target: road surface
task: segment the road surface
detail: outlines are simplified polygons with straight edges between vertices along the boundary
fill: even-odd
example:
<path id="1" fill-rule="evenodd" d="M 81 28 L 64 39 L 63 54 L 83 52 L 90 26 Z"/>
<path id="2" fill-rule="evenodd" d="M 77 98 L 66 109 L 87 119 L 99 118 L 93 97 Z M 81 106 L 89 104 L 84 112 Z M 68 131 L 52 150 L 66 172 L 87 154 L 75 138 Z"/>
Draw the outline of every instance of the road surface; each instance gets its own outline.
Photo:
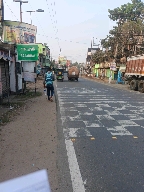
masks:
<path id="1" fill-rule="evenodd" d="M 64 82 L 56 82 L 57 91 L 56 92 L 58 116 L 58 120 L 57 124 L 59 133 L 59 157 L 58 166 L 60 170 L 60 175 L 61 191 L 70 192 L 140 192 L 144 192 L 144 162 L 143 164 L 144 156 L 144 94 L 140 94 L 139 92 L 132 92 L 120 89 L 114 88 L 110 86 L 80 78 L 78 83 L 69 81 L 65 78 Z"/>

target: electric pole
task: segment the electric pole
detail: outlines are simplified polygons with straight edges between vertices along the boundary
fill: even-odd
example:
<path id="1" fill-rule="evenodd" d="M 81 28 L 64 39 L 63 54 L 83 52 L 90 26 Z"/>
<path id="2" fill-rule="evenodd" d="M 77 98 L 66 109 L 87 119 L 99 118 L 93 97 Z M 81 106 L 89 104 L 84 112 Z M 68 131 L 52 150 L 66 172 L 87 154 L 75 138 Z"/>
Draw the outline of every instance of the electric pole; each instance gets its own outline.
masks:
<path id="1" fill-rule="evenodd" d="M 16 0 L 12 0 L 15 2 L 19 2 L 20 4 L 20 22 L 22 22 L 22 4 L 24 3 L 28 3 L 28 1 Z"/>

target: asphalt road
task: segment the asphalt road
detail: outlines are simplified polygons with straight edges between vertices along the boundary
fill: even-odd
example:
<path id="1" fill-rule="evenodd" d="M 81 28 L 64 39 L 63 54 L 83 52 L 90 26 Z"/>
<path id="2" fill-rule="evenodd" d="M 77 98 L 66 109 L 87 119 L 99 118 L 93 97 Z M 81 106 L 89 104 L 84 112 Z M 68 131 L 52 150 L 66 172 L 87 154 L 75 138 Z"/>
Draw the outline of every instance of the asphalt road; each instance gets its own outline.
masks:
<path id="1" fill-rule="evenodd" d="M 137 92 L 123 90 L 114 88 L 107 85 L 79 78 L 79 82 L 74 82 L 68 81 L 66 76 L 64 82 L 56 82 L 56 87 L 58 118 L 59 144 L 59 164 L 61 183 L 61 191 L 70 192 L 120 192 L 144 192 L 144 95 Z"/>

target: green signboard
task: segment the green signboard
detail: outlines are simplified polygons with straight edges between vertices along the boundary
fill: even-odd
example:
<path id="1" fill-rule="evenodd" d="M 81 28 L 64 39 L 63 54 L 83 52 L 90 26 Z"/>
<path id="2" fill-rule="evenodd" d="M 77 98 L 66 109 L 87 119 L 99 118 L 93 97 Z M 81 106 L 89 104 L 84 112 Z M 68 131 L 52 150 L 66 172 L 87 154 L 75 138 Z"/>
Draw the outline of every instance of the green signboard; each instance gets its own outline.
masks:
<path id="1" fill-rule="evenodd" d="M 21 61 L 37 61 L 38 59 L 38 45 L 34 44 L 25 44 L 27 45 L 23 44 L 18 44 L 17 46 L 18 60 Z"/>

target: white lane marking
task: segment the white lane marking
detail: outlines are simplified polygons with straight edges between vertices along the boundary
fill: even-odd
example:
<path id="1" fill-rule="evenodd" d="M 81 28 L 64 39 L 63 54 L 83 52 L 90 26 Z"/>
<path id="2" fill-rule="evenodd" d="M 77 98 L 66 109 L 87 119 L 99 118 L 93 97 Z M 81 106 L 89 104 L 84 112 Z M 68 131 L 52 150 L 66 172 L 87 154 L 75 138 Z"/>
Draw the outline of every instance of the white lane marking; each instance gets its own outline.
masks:
<path id="1" fill-rule="evenodd" d="M 98 104 L 99 107 L 112 107 L 110 105 L 106 104 Z"/>
<path id="2" fill-rule="evenodd" d="M 73 117 L 71 116 L 67 116 L 67 118 L 71 121 L 76 121 L 81 120 L 81 119 L 80 115 L 77 115 Z"/>
<path id="3" fill-rule="evenodd" d="M 64 111 L 60 109 L 61 118 L 62 117 L 66 116 L 65 115 L 65 111 Z"/>
<path id="4" fill-rule="evenodd" d="M 79 97 L 84 98 L 90 98 L 89 95 L 80 95 L 82 96 L 78 95 L 80 96 L 76 95 L 69 95 L 59 94 L 59 95 L 62 99 L 66 99 L 70 98 L 71 99 Z M 93 95 L 93 97 L 91 94 L 91 98 L 95 98 L 96 99 L 100 97 L 101 98 L 106 98 L 104 99 L 110 98 L 111 99 L 115 99 L 115 97 L 108 96 L 100 95 L 96 95 L 98 96 Z"/>
<path id="5" fill-rule="evenodd" d="M 121 136 L 130 135 L 134 135 L 131 133 L 126 129 L 122 126 L 116 126 L 112 128 L 105 128 L 114 136 Z"/>
<path id="6" fill-rule="evenodd" d="M 83 183 L 82 177 L 80 171 L 80 170 L 76 156 L 75 151 L 73 144 L 74 143 L 70 140 L 65 140 L 66 147 L 68 159 L 69 166 L 71 178 L 73 190 L 73 192 L 84 192 L 86 191 L 84 185 L 84 181 Z"/>
<path id="7" fill-rule="evenodd" d="M 142 117 L 138 115 L 134 114 L 126 114 L 125 116 L 129 117 L 131 120 L 144 120 L 144 117 Z"/>
<path id="8" fill-rule="evenodd" d="M 120 125 L 124 127 L 131 126 L 141 126 L 137 124 L 131 120 L 117 120 L 117 121 Z"/>
<path id="9" fill-rule="evenodd" d="M 126 108 L 124 104 L 121 108 L 116 108 L 115 110 L 119 111 L 124 110 L 126 110 Z"/>
<path id="10" fill-rule="evenodd" d="M 125 104 L 127 102 L 121 101 L 116 101 L 118 100 L 112 101 L 98 101 L 98 100 L 95 102 L 90 101 L 92 102 L 85 101 L 87 102 L 79 102 L 75 101 L 75 104 L 78 103 L 82 103 L 91 104 L 95 104 L 100 103 L 100 104 L 103 103 L 116 103 L 117 105 L 117 103 L 121 104 Z M 61 105 L 66 104 L 73 104 L 74 102 L 66 101 L 62 102 L 61 100 Z M 96 102 L 97 102 L 98 103 L 96 103 Z"/>
<path id="11" fill-rule="evenodd" d="M 67 152 L 69 166 L 71 179 L 72 183 L 73 192 L 84 192 L 86 191 L 84 185 L 78 163 L 76 156 L 75 151 L 73 144 L 74 143 L 70 140 L 65 139 L 65 143 Z M 63 130 L 64 136 L 65 138 L 70 137 L 78 137 L 77 131 L 79 130 L 74 128 L 73 128 L 66 130 L 64 127 Z M 62 124 L 63 125 L 66 120 L 65 114 L 65 109 L 62 105 L 60 100 L 59 104 L 61 116 Z M 85 136 L 92 136 L 88 130 L 84 129 Z M 75 111 L 76 110 L 72 107 L 71 106 L 71 111 Z"/>
<path id="12" fill-rule="evenodd" d="M 89 129 L 83 128 L 63 128 L 64 135 L 66 139 L 73 138 L 77 138 L 82 136 L 87 137 L 91 137 L 92 136 L 91 133 L 87 130 Z"/>
<path id="13" fill-rule="evenodd" d="M 107 114 L 107 115 L 111 116 L 112 115 L 121 115 L 123 114 L 118 111 L 112 111 L 104 110 Z"/>
<path id="14" fill-rule="evenodd" d="M 93 113 L 85 112 L 81 112 L 80 110 L 79 114 L 82 115 L 89 115 L 87 116 L 93 115 Z"/>
<path id="15" fill-rule="evenodd" d="M 66 117 L 65 116 L 61 116 L 61 117 L 62 124 L 63 126 L 66 121 Z"/>
<path id="16" fill-rule="evenodd" d="M 107 120 L 111 120 L 115 121 L 115 119 L 109 115 L 96 115 L 96 117 L 100 120 L 106 119 Z"/>
<path id="17" fill-rule="evenodd" d="M 104 98 L 100 98 L 102 99 L 96 98 L 92 99 L 88 99 L 91 101 L 104 101 L 115 100 L 117 99 L 112 98 L 114 99 Z"/>
<path id="18" fill-rule="evenodd" d="M 63 107 L 63 103 L 62 105 L 60 104 L 59 104 L 61 112 L 62 111 L 76 111 L 78 110 L 74 107 Z"/>
<path id="19" fill-rule="evenodd" d="M 97 128 L 101 127 L 105 127 L 98 121 L 92 122 L 93 123 L 86 121 L 84 121 L 85 124 L 87 128 L 93 127 L 93 128 L 97 127 Z"/>
<path id="20" fill-rule="evenodd" d="M 79 107 L 87 107 L 87 105 L 85 104 L 77 104 L 74 106 Z"/>
<path id="21" fill-rule="evenodd" d="M 138 110 L 140 109 L 136 110 L 132 110 L 130 111 L 139 115 L 143 114 L 144 112 L 143 110 Z M 138 108 L 138 107 L 137 106 L 137 108 Z"/>
<path id="22" fill-rule="evenodd" d="M 89 108 L 91 111 L 102 111 L 104 110 L 100 107 L 93 107 Z"/>

